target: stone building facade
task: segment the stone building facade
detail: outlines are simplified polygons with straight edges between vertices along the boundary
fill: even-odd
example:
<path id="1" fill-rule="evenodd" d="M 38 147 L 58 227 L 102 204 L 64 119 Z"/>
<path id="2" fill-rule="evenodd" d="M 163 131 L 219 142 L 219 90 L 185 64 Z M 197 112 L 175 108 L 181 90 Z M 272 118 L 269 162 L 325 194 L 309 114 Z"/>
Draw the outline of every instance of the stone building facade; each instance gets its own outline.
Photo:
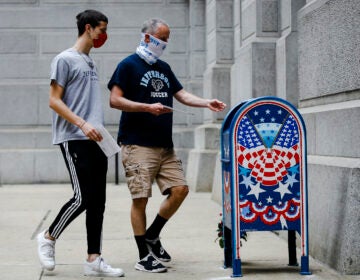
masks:
<path id="1" fill-rule="evenodd" d="M 306 122 L 307 130 L 310 255 L 346 274 L 360 274 L 360 194 L 360 60 L 360 1 L 356 0 L 128 0 L 0 0 L 0 113 L 0 184 L 67 182 L 68 177 L 59 149 L 51 145 L 50 127 L 51 113 L 48 107 L 49 69 L 51 59 L 62 50 L 72 46 L 77 36 L 75 14 L 85 9 L 98 9 L 109 17 L 109 39 L 104 47 L 92 52 L 100 73 L 107 127 L 115 136 L 120 112 L 109 108 L 106 85 L 117 63 L 135 49 L 139 41 L 141 22 L 150 17 L 160 17 L 166 20 L 172 29 L 169 45 L 163 58 L 168 61 L 186 89 L 199 96 L 222 99 L 231 107 L 244 100 L 265 95 L 282 97 L 298 107 Z M 174 143 L 186 167 L 189 186 L 196 191 L 211 191 L 213 199 L 221 203 L 221 178 L 219 154 L 219 131 L 226 112 L 218 114 L 205 110 L 184 108 L 181 104 L 175 104 L 177 108 L 192 111 L 194 116 L 175 113 Z M 115 166 L 113 158 L 109 165 L 109 182 L 114 181 Z"/>

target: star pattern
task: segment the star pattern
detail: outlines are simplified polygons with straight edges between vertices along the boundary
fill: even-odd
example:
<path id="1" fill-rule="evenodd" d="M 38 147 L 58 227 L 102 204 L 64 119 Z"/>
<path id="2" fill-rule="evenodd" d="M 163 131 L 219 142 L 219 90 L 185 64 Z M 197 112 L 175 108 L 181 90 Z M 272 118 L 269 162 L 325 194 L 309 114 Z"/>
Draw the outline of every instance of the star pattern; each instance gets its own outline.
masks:
<path id="1" fill-rule="evenodd" d="M 296 177 L 296 173 L 295 173 L 291 175 L 288 174 L 287 177 L 286 183 L 289 184 L 290 187 L 292 187 L 294 183 L 296 183 L 300 181 L 295 178 Z"/>
<path id="2" fill-rule="evenodd" d="M 253 182 L 251 180 L 251 176 L 245 177 L 247 176 L 241 176 L 243 177 L 243 181 L 240 182 L 240 184 L 244 184 L 246 187 L 246 189 L 251 188 L 252 185 L 253 187 Z"/>
<path id="3" fill-rule="evenodd" d="M 286 194 L 292 194 L 289 190 L 288 188 L 289 184 L 288 183 L 284 184 L 280 182 L 279 183 L 279 187 L 275 189 L 275 191 L 280 193 L 280 196 L 282 200 L 284 196 Z"/>
<path id="4" fill-rule="evenodd" d="M 250 196 L 248 195 L 254 195 L 258 201 L 259 197 L 259 194 L 264 192 L 266 191 L 260 188 L 260 183 L 256 183 L 258 184 L 252 186 L 250 192 L 246 195 Z"/>

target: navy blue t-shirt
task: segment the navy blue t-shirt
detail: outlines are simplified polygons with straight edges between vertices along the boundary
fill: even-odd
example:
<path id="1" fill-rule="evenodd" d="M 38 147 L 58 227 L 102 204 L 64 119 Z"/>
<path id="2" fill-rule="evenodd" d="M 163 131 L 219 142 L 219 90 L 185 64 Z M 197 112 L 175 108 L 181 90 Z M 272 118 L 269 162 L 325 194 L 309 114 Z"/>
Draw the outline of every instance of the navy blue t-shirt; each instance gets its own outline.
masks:
<path id="1" fill-rule="evenodd" d="M 109 91 L 115 84 L 122 89 L 125 98 L 132 101 L 151 104 L 160 102 L 164 105 L 173 107 L 173 95 L 183 88 L 166 62 L 159 60 L 151 66 L 147 63 L 136 54 L 132 54 L 119 63 L 108 84 Z M 124 112 L 123 110 L 120 120 L 118 136 L 118 142 L 128 145 L 132 144 L 151 147 L 160 147 L 169 148 L 173 147 L 172 136 L 172 124 L 173 113 L 169 113 L 158 116 L 149 113 L 141 112 Z"/>

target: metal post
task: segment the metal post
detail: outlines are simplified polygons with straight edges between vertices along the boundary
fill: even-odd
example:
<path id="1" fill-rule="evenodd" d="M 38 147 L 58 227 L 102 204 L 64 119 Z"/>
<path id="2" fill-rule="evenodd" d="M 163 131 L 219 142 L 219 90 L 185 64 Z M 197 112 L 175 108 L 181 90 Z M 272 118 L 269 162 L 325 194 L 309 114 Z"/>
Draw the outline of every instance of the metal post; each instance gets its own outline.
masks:
<path id="1" fill-rule="evenodd" d="M 115 184 L 118 185 L 119 183 L 119 174 L 118 174 L 119 172 L 118 167 L 119 163 L 118 162 L 119 159 L 118 152 L 115 156 Z"/>
<path id="2" fill-rule="evenodd" d="M 288 233 L 288 246 L 289 262 L 288 266 L 297 266 L 299 265 L 297 261 L 296 250 L 296 234 L 295 230 L 289 230 Z"/>
<path id="3" fill-rule="evenodd" d="M 224 226 L 224 268 L 232 267 L 232 249 L 231 230 Z"/>

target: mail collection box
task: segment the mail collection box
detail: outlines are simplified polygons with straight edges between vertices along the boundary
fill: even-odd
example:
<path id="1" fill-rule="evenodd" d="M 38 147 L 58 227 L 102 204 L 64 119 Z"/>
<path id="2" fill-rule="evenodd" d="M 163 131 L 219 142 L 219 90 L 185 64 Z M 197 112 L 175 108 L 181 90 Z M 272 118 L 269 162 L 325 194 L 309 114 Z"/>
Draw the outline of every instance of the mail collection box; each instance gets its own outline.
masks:
<path id="1" fill-rule="evenodd" d="M 222 124 L 221 135 L 222 187 L 224 251 L 224 266 L 233 268 L 233 277 L 242 276 L 241 261 L 241 237 L 245 232 L 258 231 L 288 231 L 289 237 L 289 265 L 296 265 L 295 231 L 301 236 L 301 274 L 309 275 L 308 239 L 307 180 L 306 133 L 304 121 L 295 107 L 285 100 L 275 97 L 266 96 L 243 102 L 235 106 L 227 115 Z"/>

